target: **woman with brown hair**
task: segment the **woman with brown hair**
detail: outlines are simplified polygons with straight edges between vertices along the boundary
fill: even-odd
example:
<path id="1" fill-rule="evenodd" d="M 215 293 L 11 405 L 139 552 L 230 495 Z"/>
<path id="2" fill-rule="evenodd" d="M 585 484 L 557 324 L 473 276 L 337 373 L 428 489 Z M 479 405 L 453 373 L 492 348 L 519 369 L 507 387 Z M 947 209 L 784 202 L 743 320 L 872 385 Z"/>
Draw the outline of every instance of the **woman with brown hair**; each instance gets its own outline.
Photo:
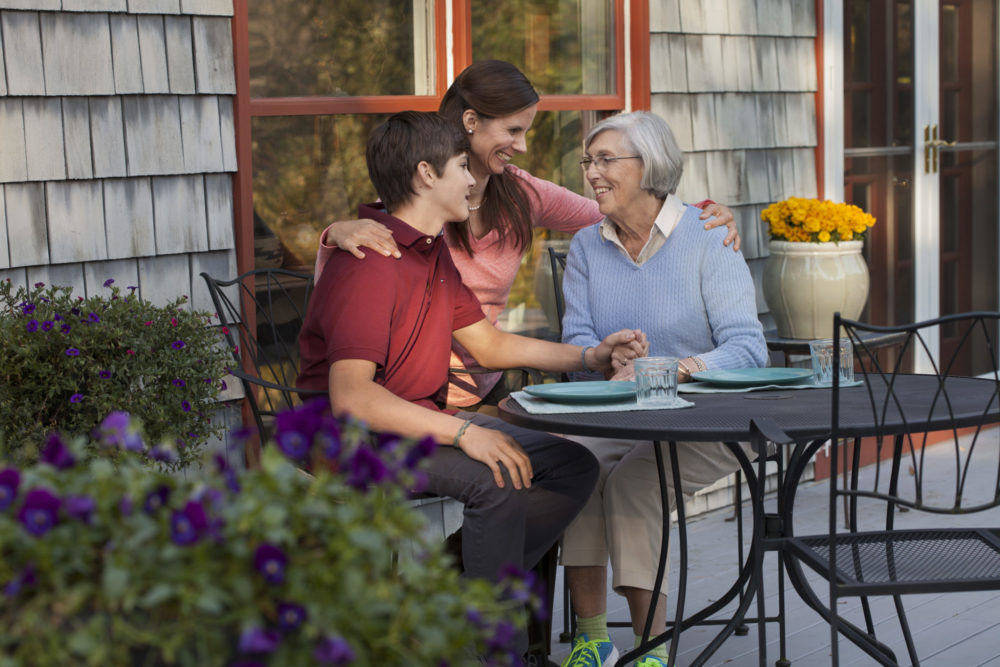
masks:
<path id="1" fill-rule="evenodd" d="M 445 225 L 445 239 L 464 282 L 477 296 L 487 317 L 495 324 L 505 307 L 523 255 L 530 247 L 534 227 L 572 233 L 601 221 L 602 217 L 596 202 L 530 173 L 510 163 L 513 156 L 527 152 L 526 137 L 537 112 L 539 96 L 525 75 L 508 61 L 484 60 L 468 66 L 453 82 L 439 104 L 439 113 L 463 127 L 471 143 L 469 170 L 476 181 L 469 198 L 469 219 Z M 371 220 L 334 221 L 321 236 L 315 271 L 317 281 L 329 254 L 339 247 L 363 259 L 362 245 L 385 255 L 399 256 L 393 236 L 383 225 Z M 499 373 L 451 373 L 447 401 L 448 405 L 474 411 L 481 404 L 491 405 L 507 393 Z M 739 237 L 729 208 L 705 201 L 706 229 L 726 224 L 730 228 L 724 244 L 739 248 Z M 453 343 L 452 368 L 478 369 L 476 363 L 458 343 Z"/>

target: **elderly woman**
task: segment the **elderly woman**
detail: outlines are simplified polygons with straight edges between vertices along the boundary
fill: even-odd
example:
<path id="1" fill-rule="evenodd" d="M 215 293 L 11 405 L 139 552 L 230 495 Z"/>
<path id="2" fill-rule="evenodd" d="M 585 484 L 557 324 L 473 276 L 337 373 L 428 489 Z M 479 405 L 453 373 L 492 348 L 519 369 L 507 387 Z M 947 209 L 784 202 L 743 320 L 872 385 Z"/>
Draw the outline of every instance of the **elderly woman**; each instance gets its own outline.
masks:
<path id="1" fill-rule="evenodd" d="M 651 355 L 679 357 L 679 381 L 684 382 L 700 369 L 765 366 L 767 358 L 766 346 L 756 312 L 754 287 L 743 257 L 723 248 L 724 228 L 705 233 L 697 209 L 683 204 L 674 194 L 683 170 L 683 158 L 667 122 L 649 112 L 636 112 L 612 117 L 596 125 L 585 138 L 585 154 L 581 162 L 605 219 L 577 233 L 572 242 L 563 283 L 567 307 L 563 323 L 563 342 L 593 346 L 626 322 L 647 332 Z M 579 623 L 573 650 L 563 665 L 583 666 L 613 664 L 619 654 L 608 636 L 606 615 L 607 565 L 610 556 L 614 590 L 627 598 L 636 642 L 642 634 L 650 602 L 663 530 L 653 447 L 647 442 L 579 438 L 600 460 L 601 474 L 593 495 L 563 537 L 562 561 Z M 683 493 L 690 494 L 739 468 L 736 457 L 723 443 L 677 443 Z M 659 667 L 667 663 L 664 645 L 634 663 L 646 667 Z M 664 631 L 666 600 L 661 594 L 653 621 L 653 632 Z M 630 379 L 631 364 L 620 367 L 613 379 Z"/>

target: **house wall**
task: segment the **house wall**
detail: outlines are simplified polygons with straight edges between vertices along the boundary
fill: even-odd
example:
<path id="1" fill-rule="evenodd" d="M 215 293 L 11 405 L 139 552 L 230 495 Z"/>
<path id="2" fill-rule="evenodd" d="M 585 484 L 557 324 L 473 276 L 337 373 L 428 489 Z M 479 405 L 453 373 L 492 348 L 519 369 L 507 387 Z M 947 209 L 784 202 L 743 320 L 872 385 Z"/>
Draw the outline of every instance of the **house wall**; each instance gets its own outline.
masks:
<path id="1" fill-rule="evenodd" d="M 757 303 L 765 325 L 770 321 L 760 287 L 763 264 L 768 252 L 768 238 L 759 214 L 768 204 L 792 196 L 813 197 L 817 195 L 815 152 L 817 144 L 817 120 L 815 102 L 817 87 L 815 43 L 816 25 L 815 0 L 650 0 L 651 109 L 668 120 L 686 156 L 685 171 L 678 193 L 684 201 L 698 201 L 706 196 L 732 207 L 740 228 L 743 249 L 758 288 Z"/>
<path id="2" fill-rule="evenodd" d="M 137 285 L 142 298 L 161 304 L 181 294 L 189 295 L 194 308 L 212 310 L 199 272 L 234 276 L 235 263 L 231 173 L 237 171 L 232 100 L 235 90 L 231 28 L 232 0 L 0 0 L 0 277 L 19 285 L 39 283 L 71 285 L 81 296 L 99 292 L 108 277 L 120 286 Z"/>

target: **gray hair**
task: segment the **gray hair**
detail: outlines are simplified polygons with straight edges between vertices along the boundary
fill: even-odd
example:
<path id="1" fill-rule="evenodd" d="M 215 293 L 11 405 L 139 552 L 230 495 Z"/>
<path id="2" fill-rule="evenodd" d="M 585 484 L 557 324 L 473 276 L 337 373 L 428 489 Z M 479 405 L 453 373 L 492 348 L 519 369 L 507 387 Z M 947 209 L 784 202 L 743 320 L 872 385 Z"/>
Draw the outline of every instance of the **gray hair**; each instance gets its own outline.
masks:
<path id="1" fill-rule="evenodd" d="M 617 131 L 621 134 L 630 150 L 641 157 L 644 167 L 640 187 L 661 199 L 676 192 L 683 170 L 683 155 L 667 122 L 660 117 L 648 111 L 637 111 L 612 116 L 596 124 L 588 133 L 584 141 L 584 146 L 587 150 L 599 134 L 611 130 Z"/>

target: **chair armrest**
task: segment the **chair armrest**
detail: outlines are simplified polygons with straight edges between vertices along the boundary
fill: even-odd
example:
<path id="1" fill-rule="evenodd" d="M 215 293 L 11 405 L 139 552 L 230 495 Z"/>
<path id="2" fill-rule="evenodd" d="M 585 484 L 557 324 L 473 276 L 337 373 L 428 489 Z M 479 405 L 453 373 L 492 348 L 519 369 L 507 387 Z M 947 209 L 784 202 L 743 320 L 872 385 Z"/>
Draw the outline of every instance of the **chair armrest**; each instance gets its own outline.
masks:
<path id="1" fill-rule="evenodd" d="M 284 385 L 282 385 L 265 380 L 257 376 L 249 374 L 239 368 L 233 368 L 229 370 L 233 376 L 243 381 L 268 388 L 280 391 L 289 391 L 306 396 L 326 396 L 329 392 L 322 390 L 306 389 Z"/>

